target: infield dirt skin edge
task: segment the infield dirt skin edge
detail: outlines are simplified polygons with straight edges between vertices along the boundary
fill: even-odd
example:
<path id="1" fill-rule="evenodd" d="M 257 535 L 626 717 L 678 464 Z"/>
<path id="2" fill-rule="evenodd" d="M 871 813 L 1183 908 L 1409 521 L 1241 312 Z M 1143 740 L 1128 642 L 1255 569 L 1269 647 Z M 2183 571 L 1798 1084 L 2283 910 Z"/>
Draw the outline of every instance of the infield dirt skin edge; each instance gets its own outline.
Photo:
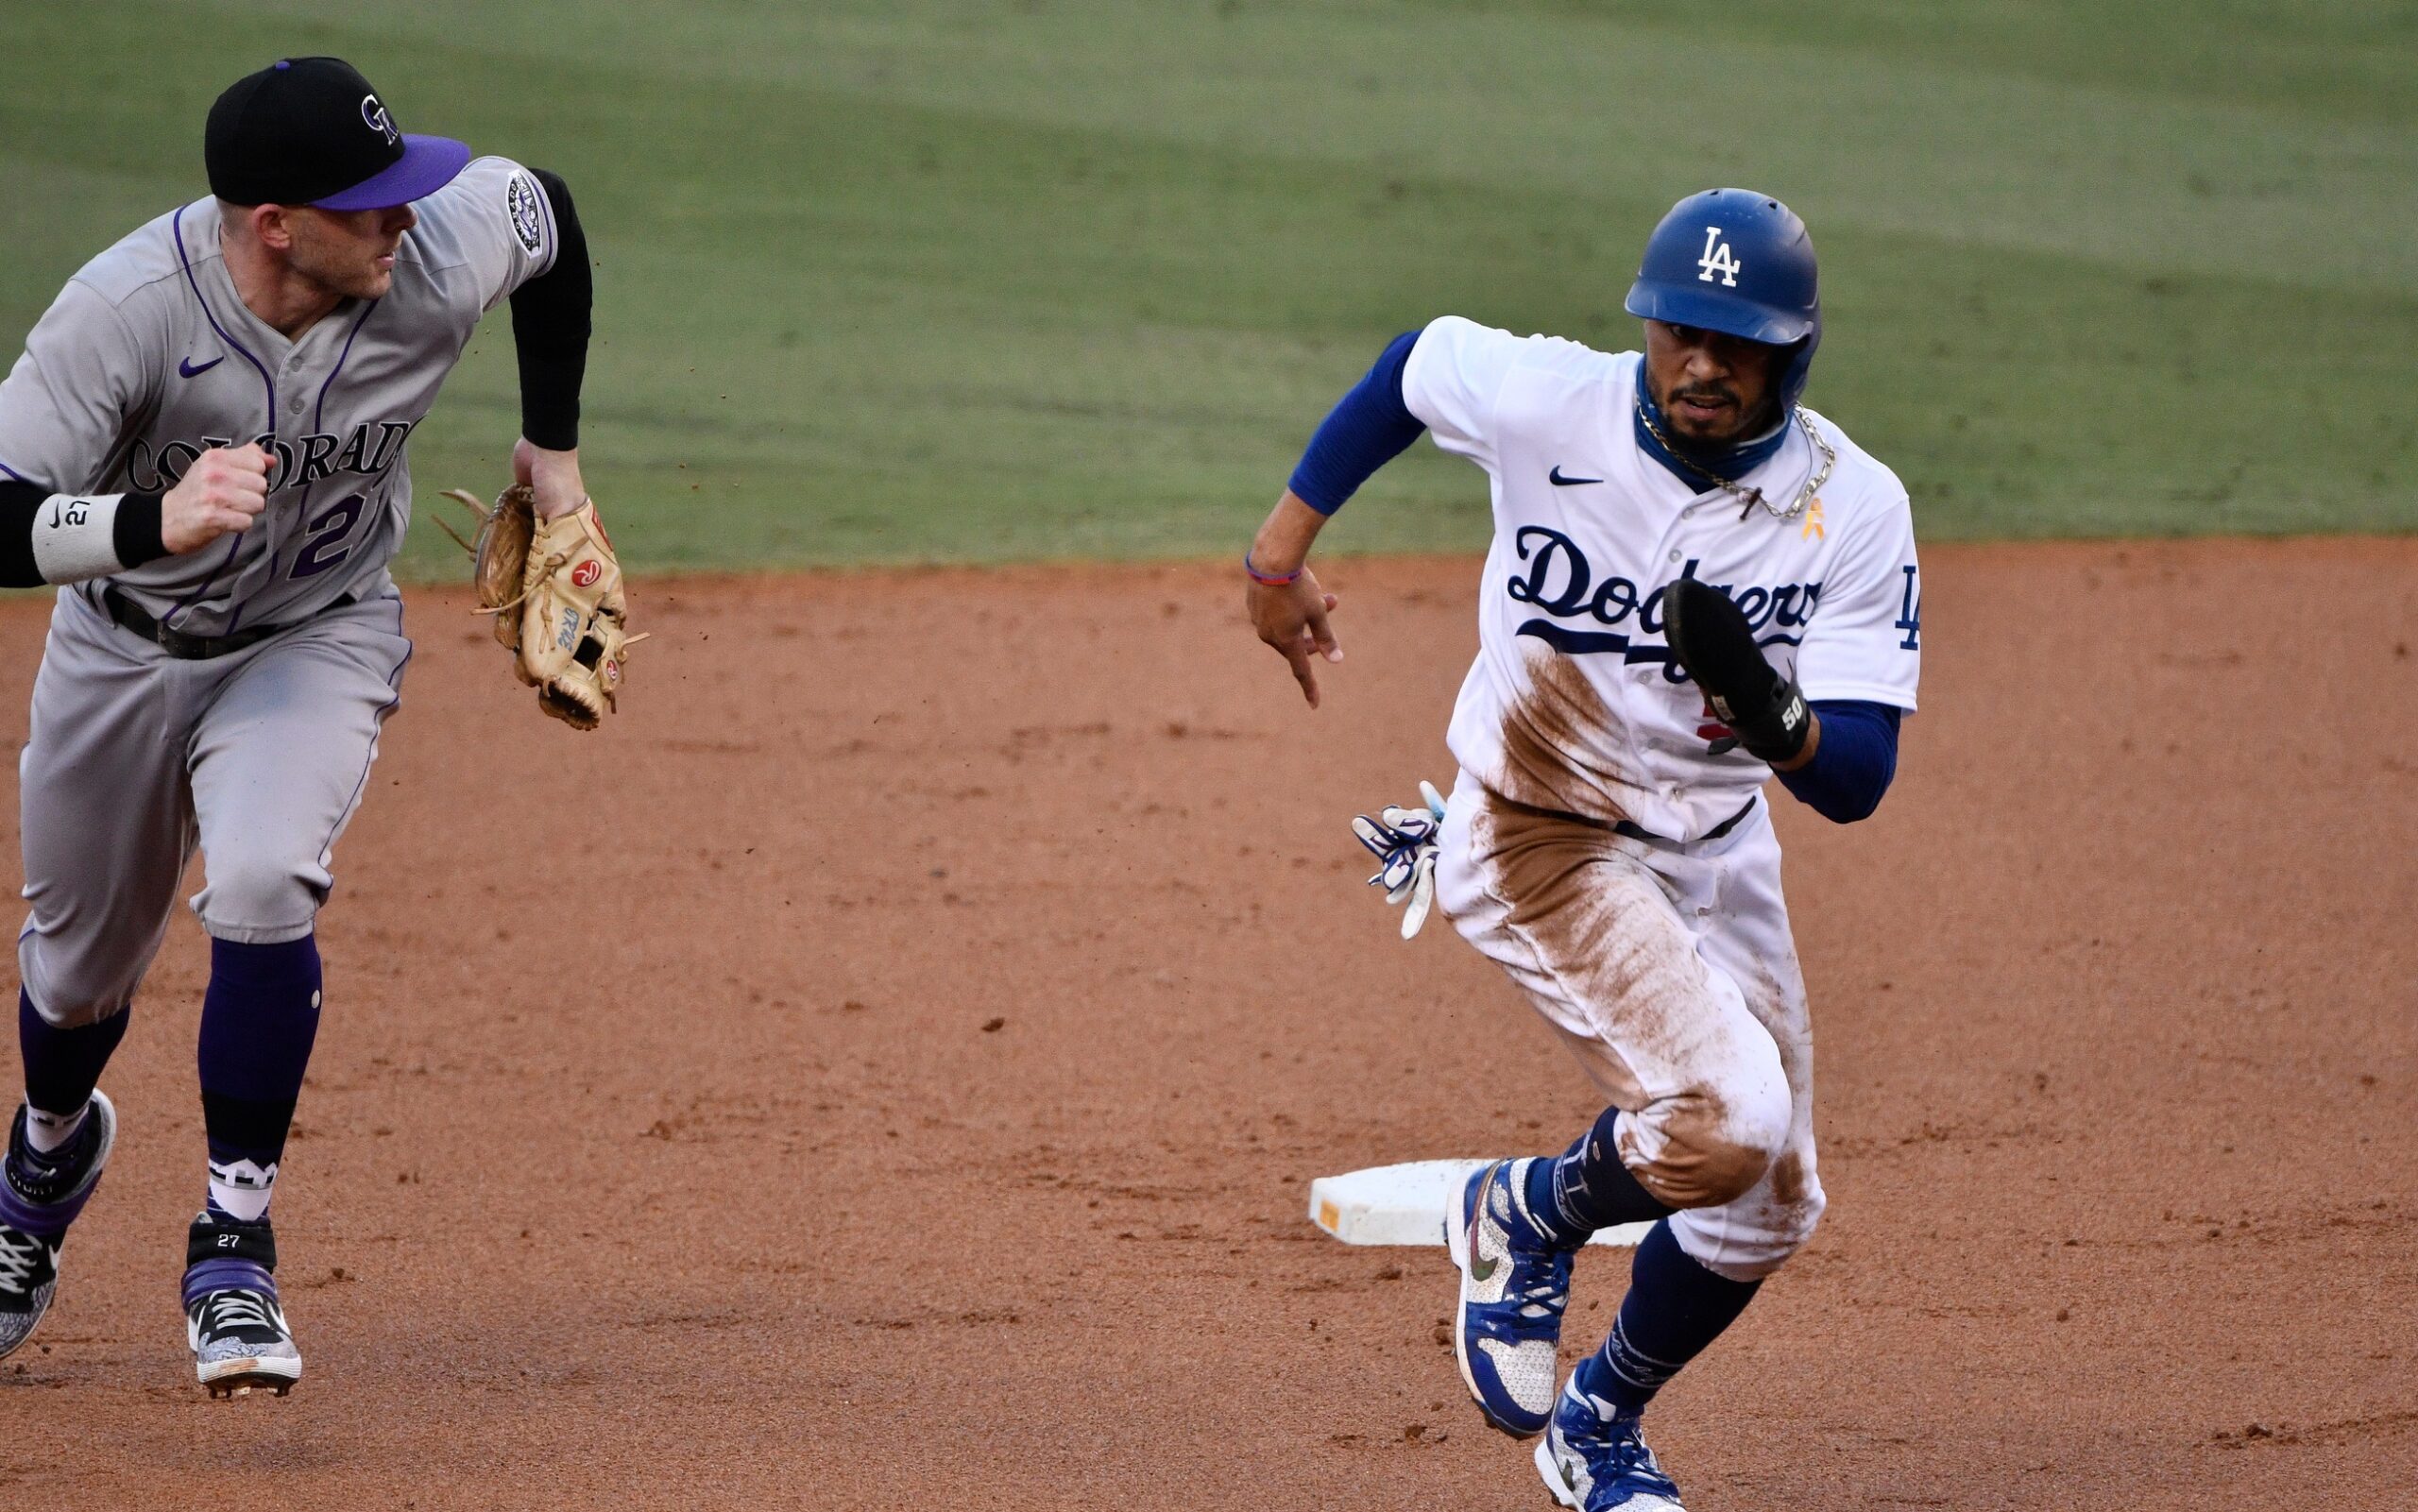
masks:
<path id="1" fill-rule="evenodd" d="M 193 1044 L 206 945 L 180 917 L 107 1081 L 124 1121 L 109 1181 L 67 1244 L 61 1295 L 34 1343 L 0 1368 L 0 1479 L 58 1507 L 1534 1508 L 1543 1501 L 1525 1450 L 1483 1428 L 1453 1368 L 1445 1252 L 1337 1246 L 1301 1216 L 1312 1176 L 1400 1160 L 1558 1149 L 1594 1112 L 1581 1078 L 1496 972 L 1442 928 L 1400 943 L 1346 822 L 1452 774 L 1440 731 L 1473 641 L 1473 559 L 1329 563 L 1348 654 L 1315 715 L 1244 626 L 1230 567 L 1093 567 L 640 582 L 625 711 L 587 738 L 540 718 L 460 593 L 410 593 L 417 657 L 322 922 L 330 1004 L 278 1203 L 285 1295 L 310 1369 L 291 1399 L 208 1402 L 192 1382 L 175 1295 L 184 1224 L 202 1195 Z M 2206 1508 L 2234 1489 L 2307 1505 L 2392 1505 L 2418 1464 L 2418 542 L 2346 540 L 1933 549 L 1926 553 L 1924 705 L 1880 816 L 1841 830 L 1781 800 L 1789 891 L 1814 1004 L 1825 1226 L 1734 1331 L 1663 1396 L 1652 1437 L 1695 1509 Z M 0 603 L 0 735 L 19 743 L 47 604 Z M 1581 1257 L 1570 1351 L 1609 1325 L 1626 1255 Z"/>

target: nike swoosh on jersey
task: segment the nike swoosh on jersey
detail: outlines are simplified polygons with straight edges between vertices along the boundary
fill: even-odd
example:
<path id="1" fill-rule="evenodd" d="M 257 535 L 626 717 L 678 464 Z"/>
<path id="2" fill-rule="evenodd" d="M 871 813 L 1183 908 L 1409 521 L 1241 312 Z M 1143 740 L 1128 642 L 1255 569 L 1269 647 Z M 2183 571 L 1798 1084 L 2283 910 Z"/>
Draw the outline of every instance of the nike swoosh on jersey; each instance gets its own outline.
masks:
<path id="1" fill-rule="evenodd" d="M 1564 474 L 1557 463 L 1549 473 L 1549 482 L 1556 486 L 1568 486 L 1602 483 L 1604 479 L 1598 478 L 1572 477 Z"/>
<path id="2" fill-rule="evenodd" d="M 198 376 L 222 363 L 226 359 L 223 355 L 196 365 L 188 358 L 180 360 L 179 366 L 179 376 L 188 380 Z"/>

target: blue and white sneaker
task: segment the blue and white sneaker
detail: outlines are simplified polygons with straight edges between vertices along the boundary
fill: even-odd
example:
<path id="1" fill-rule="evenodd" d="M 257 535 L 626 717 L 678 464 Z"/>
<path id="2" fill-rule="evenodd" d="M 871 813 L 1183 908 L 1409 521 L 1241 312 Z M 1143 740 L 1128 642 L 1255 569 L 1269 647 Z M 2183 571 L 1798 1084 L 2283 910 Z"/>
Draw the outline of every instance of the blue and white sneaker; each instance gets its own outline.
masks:
<path id="1" fill-rule="evenodd" d="M 1553 1242 L 1533 1220 L 1524 1198 L 1524 1178 L 1534 1158 L 1495 1162 L 1473 1173 L 1463 1189 L 1459 1222 L 1446 1221 L 1447 1247 L 1462 1277 L 1454 1334 L 1455 1354 L 1465 1384 L 1491 1426 L 1520 1438 L 1544 1430 L 1555 1411 L 1558 1341 L 1568 1299 L 1575 1249 Z"/>
<path id="2" fill-rule="evenodd" d="M 65 1232 L 94 1193 L 113 1146 L 117 1121 L 111 1099 L 95 1090 L 81 1127 L 63 1148 L 49 1158 L 33 1155 L 25 1139 L 25 1112 L 22 1105 L 11 1127 L 4 1169 L 0 1169 L 0 1358 L 23 1345 L 43 1317 L 55 1294 L 59 1259 Z"/>
<path id="3" fill-rule="evenodd" d="M 1547 1435 L 1537 1446 L 1535 1460 L 1548 1489 L 1562 1507 L 1588 1512 L 1684 1512 L 1677 1485 L 1662 1472 L 1652 1452 L 1643 1440 L 1641 1417 L 1618 1415 L 1611 1403 L 1591 1399 L 1580 1392 L 1575 1378 L 1558 1402 Z"/>

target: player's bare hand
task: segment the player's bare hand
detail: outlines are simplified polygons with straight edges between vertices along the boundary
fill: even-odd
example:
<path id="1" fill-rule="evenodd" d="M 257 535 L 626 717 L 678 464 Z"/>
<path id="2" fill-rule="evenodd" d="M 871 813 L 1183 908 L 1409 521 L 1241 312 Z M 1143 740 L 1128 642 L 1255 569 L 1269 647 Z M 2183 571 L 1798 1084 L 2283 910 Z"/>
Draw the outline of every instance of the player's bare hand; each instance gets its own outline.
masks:
<path id="1" fill-rule="evenodd" d="M 525 438 L 517 440 L 512 460 L 515 483 L 534 487 L 536 515 L 540 518 L 553 518 L 575 510 L 589 498 L 581 473 L 578 450 L 559 451 L 538 448 Z"/>
<path id="2" fill-rule="evenodd" d="M 1287 488 L 1256 535 L 1244 560 L 1250 580 L 1245 609 L 1259 638 L 1285 657 L 1308 704 L 1315 709 L 1320 701 L 1313 659 L 1340 662 L 1343 653 L 1328 620 L 1337 604 L 1337 596 L 1325 592 L 1304 564 L 1313 543 L 1327 518 Z"/>
<path id="3" fill-rule="evenodd" d="M 1247 612 L 1259 637 L 1285 657 L 1310 707 L 1319 706 L 1320 693 L 1315 669 L 1316 659 L 1338 663 L 1344 654 L 1328 619 L 1338 604 L 1337 596 L 1324 591 L 1305 566 L 1294 581 L 1280 586 L 1252 581 L 1247 591 Z"/>
<path id="4" fill-rule="evenodd" d="M 267 451 L 256 443 L 204 450 L 162 500 L 162 541 L 171 554 L 184 554 L 196 551 L 224 535 L 247 530 L 265 506 L 270 461 Z"/>

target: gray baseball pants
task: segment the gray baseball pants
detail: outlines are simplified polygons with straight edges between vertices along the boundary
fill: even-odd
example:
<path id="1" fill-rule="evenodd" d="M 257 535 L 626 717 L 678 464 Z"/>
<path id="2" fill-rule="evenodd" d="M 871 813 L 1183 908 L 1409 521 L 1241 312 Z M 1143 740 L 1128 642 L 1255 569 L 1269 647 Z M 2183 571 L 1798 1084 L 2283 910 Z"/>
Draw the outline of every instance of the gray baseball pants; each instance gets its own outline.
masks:
<path id="1" fill-rule="evenodd" d="M 267 639 L 216 658 L 179 659 L 111 621 L 76 587 L 60 593 L 33 694 L 29 736 L 19 764 L 27 918 L 18 943 L 22 980 L 36 1010 L 53 1027 L 75 1028 L 126 1009 L 163 940 L 182 875 L 198 843 L 208 882 L 189 902 L 208 933 L 230 943 L 272 943 L 306 936 L 332 885 L 332 851 L 365 792 L 383 722 L 396 705 L 412 644 L 403 635 L 400 595 L 388 581 L 360 602 L 322 612 Z"/>

